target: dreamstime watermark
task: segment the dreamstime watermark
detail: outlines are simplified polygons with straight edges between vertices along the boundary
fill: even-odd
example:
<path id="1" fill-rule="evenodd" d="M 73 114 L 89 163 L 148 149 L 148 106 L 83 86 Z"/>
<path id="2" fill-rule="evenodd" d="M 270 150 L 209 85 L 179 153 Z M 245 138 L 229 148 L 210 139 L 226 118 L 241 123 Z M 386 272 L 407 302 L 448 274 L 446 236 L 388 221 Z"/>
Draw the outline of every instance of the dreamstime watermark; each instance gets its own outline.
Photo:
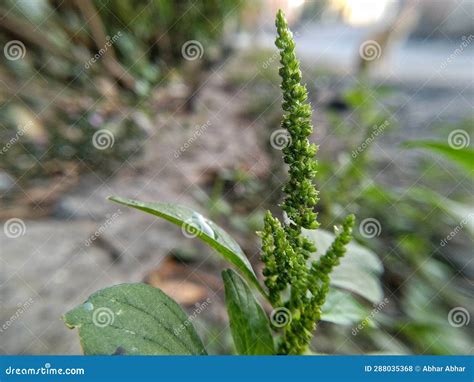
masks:
<path id="1" fill-rule="evenodd" d="M 459 327 L 466 326 L 469 324 L 470 320 L 470 314 L 468 310 L 463 307 L 455 307 L 449 311 L 448 316 L 448 321 L 451 326 L 455 327 Z"/>
<path id="2" fill-rule="evenodd" d="M 359 54 L 361 58 L 367 61 L 372 61 L 380 58 L 382 54 L 382 49 L 380 45 L 377 41 L 373 40 L 367 40 L 362 43 L 359 48 Z"/>
<path id="3" fill-rule="evenodd" d="M 368 146 L 390 125 L 390 121 L 386 120 L 382 124 L 378 126 L 374 126 L 372 132 L 369 137 L 364 140 L 356 149 L 352 151 L 351 155 L 354 159 L 360 154 L 364 151 L 365 151 Z"/>
<path id="4" fill-rule="evenodd" d="M 192 325 L 192 323 L 204 310 L 208 308 L 212 301 L 208 296 L 204 302 L 200 303 L 196 303 L 193 312 L 189 315 L 187 319 L 176 328 L 173 329 L 174 334 L 177 336 L 185 330 L 188 326 Z"/>
<path id="5" fill-rule="evenodd" d="M 214 231 L 207 220 L 200 214 L 196 212 L 193 212 L 191 217 L 184 221 L 181 227 L 182 232 L 185 237 L 190 238 L 196 238 L 201 232 L 212 238 L 215 238 Z"/>
<path id="6" fill-rule="evenodd" d="M 16 218 L 11 218 L 6 221 L 3 228 L 5 235 L 9 238 L 13 239 L 17 238 L 26 234 L 26 225 L 22 219 Z"/>
<path id="7" fill-rule="evenodd" d="M 45 363 L 44 367 L 25 367 L 19 368 L 10 366 L 5 369 L 5 374 L 8 375 L 84 375 L 85 373 L 84 368 L 53 368 L 50 363 Z"/>
<path id="8" fill-rule="evenodd" d="M 363 220 L 362 220 L 359 226 L 359 231 L 362 237 L 370 239 L 376 237 L 380 235 L 382 231 L 382 227 L 380 222 L 377 219 L 373 218 L 367 218 Z"/>
<path id="9" fill-rule="evenodd" d="M 105 150 L 110 148 L 114 145 L 115 139 L 114 134 L 110 131 L 106 129 L 101 129 L 97 131 L 93 135 L 92 139 L 92 143 L 95 148 L 99 150 Z"/>
<path id="10" fill-rule="evenodd" d="M 288 325 L 292 322 L 292 315 L 289 309 L 288 309 L 284 307 L 280 307 L 273 310 L 270 315 L 270 320 L 272 325 L 277 328 L 282 328 Z"/>
<path id="11" fill-rule="evenodd" d="M 280 54 L 277 50 L 275 53 L 262 63 L 262 68 L 265 69 L 265 70 L 269 68 L 270 66 L 275 60 L 279 58 Z"/>
<path id="12" fill-rule="evenodd" d="M 8 42 L 7 42 L 4 47 L 4 56 L 5 56 L 7 60 L 14 61 L 24 58 L 26 53 L 26 48 L 23 42 L 19 40 L 12 40 Z"/>
<path id="13" fill-rule="evenodd" d="M 84 68 L 87 70 L 102 57 L 115 42 L 121 37 L 122 37 L 122 32 L 120 31 L 111 37 L 106 35 L 106 42 L 104 46 L 92 57 L 84 64 Z"/>
<path id="14" fill-rule="evenodd" d="M 444 70 L 455 58 L 462 54 L 467 47 L 471 44 L 474 39 L 474 35 L 470 34 L 468 37 L 464 36 L 462 37 L 462 41 L 458 47 L 453 52 L 440 66 L 440 70 Z"/>
<path id="15" fill-rule="evenodd" d="M 468 132 L 462 129 L 456 129 L 452 131 L 451 131 L 449 135 L 448 136 L 448 143 L 451 148 L 456 150 L 460 150 L 466 148 L 470 145 L 470 137 Z"/>
<path id="16" fill-rule="evenodd" d="M 388 298 L 384 298 L 384 300 L 380 303 L 376 305 L 369 315 L 364 318 L 356 327 L 352 329 L 352 335 L 355 336 L 362 330 L 366 328 L 374 317 L 381 311 L 385 308 L 385 306 L 389 304 L 389 300 Z"/>
<path id="17" fill-rule="evenodd" d="M 196 40 L 189 40 L 184 43 L 181 48 L 181 51 L 183 58 L 189 61 L 193 61 L 202 58 L 204 51 L 203 45 L 198 41 Z"/>
<path id="18" fill-rule="evenodd" d="M 272 147 L 278 150 L 281 150 L 291 145 L 292 141 L 291 135 L 289 134 L 287 130 L 282 128 L 283 129 L 278 129 L 273 132 L 270 137 L 270 143 Z"/>
<path id="19" fill-rule="evenodd" d="M 195 129 L 191 137 L 182 145 L 174 153 L 174 158 L 177 159 L 198 139 L 203 135 L 209 126 L 211 126 L 211 122 L 209 120 L 204 124 L 200 125 L 197 129 Z"/>
<path id="20" fill-rule="evenodd" d="M 459 232 L 463 230 L 464 226 L 469 223 L 469 219 L 473 218 L 474 213 L 470 213 L 465 217 L 463 219 L 447 236 L 440 241 L 440 246 L 444 247 L 445 246 L 447 245 L 449 241 L 453 239 Z"/>
<path id="21" fill-rule="evenodd" d="M 90 236 L 89 236 L 85 242 L 85 246 L 88 247 L 100 236 L 107 230 L 120 215 L 122 215 L 122 212 L 119 208 L 118 210 L 105 220 L 105 222 L 99 226 L 95 232 Z"/>
<path id="22" fill-rule="evenodd" d="M 115 320 L 115 315 L 113 311 L 109 308 L 105 307 L 101 307 L 94 310 L 93 313 L 92 317 L 92 321 L 94 325 L 100 328 L 104 328 L 108 326 L 113 324 Z"/>
<path id="23" fill-rule="evenodd" d="M 26 132 L 32 127 L 33 123 L 32 121 L 28 121 L 25 125 L 18 128 L 16 133 L 15 136 L 10 139 L 0 150 L 0 155 L 2 155 L 6 153 L 11 147 L 15 145 Z"/>
<path id="24" fill-rule="evenodd" d="M 33 298 L 30 297 L 29 299 L 19 305 L 18 308 L 11 317 L 0 326 L 0 333 L 2 333 L 10 328 L 11 325 L 17 320 L 32 306 L 34 302 Z"/>

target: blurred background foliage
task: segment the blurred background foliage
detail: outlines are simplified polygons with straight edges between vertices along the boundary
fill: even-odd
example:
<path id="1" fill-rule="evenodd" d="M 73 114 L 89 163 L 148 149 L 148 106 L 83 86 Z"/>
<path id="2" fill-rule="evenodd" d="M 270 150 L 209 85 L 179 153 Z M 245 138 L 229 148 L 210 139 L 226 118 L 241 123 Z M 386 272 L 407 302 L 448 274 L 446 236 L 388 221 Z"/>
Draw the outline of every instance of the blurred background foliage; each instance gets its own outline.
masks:
<path id="1" fill-rule="evenodd" d="M 261 228 L 263 210 L 273 208 L 280 200 L 279 188 L 285 172 L 279 152 L 270 145 L 269 136 L 280 124 L 278 61 L 273 50 L 265 49 L 265 30 L 270 31 L 275 8 L 284 6 L 295 30 L 297 47 L 305 26 L 337 20 L 345 25 L 369 24 L 383 18 L 397 1 L 360 9 L 351 1 L 278 1 L 246 2 L 238 0 L 208 1 L 137 0 L 7 1 L 0 6 L 0 44 L 19 39 L 26 47 L 26 56 L 20 60 L 3 59 L 0 68 L 0 146 L 9 148 L 1 154 L 0 187 L 3 217 L 40 217 L 30 205 L 56 199 L 76 186 L 84 171 L 115 177 L 124 161 L 137 163 L 149 137 L 155 134 L 154 116 L 172 111 L 186 118 L 203 112 L 204 107 L 196 106 L 203 85 L 207 83 L 218 67 L 221 81 L 215 89 L 240 96 L 241 102 L 237 123 L 255 127 L 261 149 L 270 159 L 270 171 L 257 174 L 239 163 L 206 175 L 203 187 L 193 190 L 193 197 L 209 215 L 246 243 L 254 243 L 254 233 Z M 422 102 L 413 99 L 419 90 L 401 81 L 380 81 L 369 75 L 377 70 L 377 62 L 365 62 L 354 52 L 358 62 L 352 75 L 328 65 L 313 65 L 302 59 L 303 73 L 315 111 L 315 140 L 320 146 L 318 157 L 319 220 L 328 232 L 349 212 L 356 214 L 359 224 L 366 219 L 375 219 L 380 225 L 376 236 L 369 238 L 356 228 L 355 237 L 362 251 L 377 254 L 385 270 L 375 288 L 380 288 L 389 302 L 381 305 L 362 297 L 373 292 L 367 280 L 360 279 L 356 269 L 348 267 L 344 276 L 362 292 L 329 302 L 330 313 L 341 319 L 339 325 L 323 322 L 314 341 L 314 350 L 323 353 L 465 354 L 473 352 L 472 322 L 458 327 L 449 323 L 449 313 L 456 308 L 467 309 L 472 318 L 474 214 L 472 192 L 473 150 L 470 144 L 460 149 L 448 144 L 448 134 L 458 129 L 473 137 L 472 92 L 467 94 L 471 107 L 451 118 L 431 118 L 427 131 L 415 117 L 404 114 L 406 102 L 418 111 L 433 99 L 430 92 Z M 397 8 L 396 16 L 365 36 L 379 42 L 384 52 L 408 36 L 414 41 L 444 35 L 450 53 L 459 44 L 459 36 L 472 36 L 472 25 L 461 22 L 446 22 L 423 1 L 417 8 Z M 99 154 L 91 144 L 92 136 L 102 128 L 114 133 L 114 147 Z M 206 52 L 200 60 L 183 60 L 182 44 L 196 39 Z M 185 264 L 197 254 L 178 251 L 172 255 Z M 216 342 L 210 351 L 227 352 L 230 341 Z M 90 60 L 112 40 L 111 46 L 94 62 Z M 218 337 L 220 330 L 207 328 L 208 338 Z M 446 246 L 442 241 L 456 229 L 456 233 Z M 411 21 L 402 34 L 401 19 Z M 255 244 L 246 244 L 244 248 L 255 251 Z M 449 93 L 434 86 L 431 92 Z M 396 24 L 398 33 L 387 33 Z M 448 94 L 441 102 L 451 103 Z M 353 331 L 361 322 L 364 329 Z M 40 195 L 31 202 L 34 191 Z"/>
<path id="2" fill-rule="evenodd" d="M 165 84 L 170 78 L 183 77 L 186 87 L 179 96 L 190 98 L 202 79 L 198 74 L 223 57 L 228 48 L 224 36 L 235 28 L 242 2 L 233 0 L 196 2 L 164 0 L 148 1 L 40 1 L 5 1 L 0 8 L 1 19 L 0 40 L 4 47 L 10 40 L 19 40 L 27 46 L 27 55 L 20 61 L 4 60 L 0 70 L 0 80 L 2 84 L 2 98 L 0 142 L 5 144 L 15 137 L 18 128 L 25 128 L 23 143 L 6 152 L 2 157 L 9 174 L 25 184 L 39 177 L 57 175 L 58 171 L 68 174 L 78 166 L 108 172 L 117 167 L 118 159 L 141 153 L 137 139 L 146 135 L 148 126 L 143 121 L 141 113 L 149 111 L 151 90 L 160 84 Z M 104 127 L 112 129 L 115 137 L 113 150 L 100 158 L 91 154 L 90 142 L 95 131 Z M 183 64 L 181 48 L 188 40 L 196 40 L 205 47 L 207 54 L 192 66 L 177 71 Z M 51 172 L 48 163 L 55 160 L 55 169 Z M 99 53 L 97 62 L 90 61 Z M 10 183 L 4 179 L 3 189 Z M 27 170 L 29 175 L 20 177 Z"/>

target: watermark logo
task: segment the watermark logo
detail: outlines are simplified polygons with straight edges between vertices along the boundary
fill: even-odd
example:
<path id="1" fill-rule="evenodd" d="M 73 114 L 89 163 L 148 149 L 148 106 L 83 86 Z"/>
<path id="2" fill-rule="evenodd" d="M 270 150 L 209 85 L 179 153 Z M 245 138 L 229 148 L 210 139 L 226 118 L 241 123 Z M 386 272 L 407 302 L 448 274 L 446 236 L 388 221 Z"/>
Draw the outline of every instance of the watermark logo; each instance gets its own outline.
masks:
<path id="1" fill-rule="evenodd" d="M 189 326 L 204 310 L 208 308 L 211 303 L 211 300 L 208 296 L 204 302 L 200 303 L 196 303 L 193 311 L 183 323 L 173 330 L 174 334 L 177 336 Z"/>
<path id="2" fill-rule="evenodd" d="M 278 51 L 276 52 L 266 60 L 263 62 L 262 67 L 264 70 L 268 69 L 271 65 L 279 56 L 280 55 Z"/>
<path id="3" fill-rule="evenodd" d="M 356 149 L 352 151 L 351 156 L 355 159 L 360 154 L 366 150 L 369 146 L 379 135 L 383 133 L 383 132 L 390 124 L 389 120 L 385 120 L 382 124 L 378 126 L 374 126 L 374 127 L 370 136 L 363 141 Z"/>
<path id="4" fill-rule="evenodd" d="M 196 212 L 193 212 L 192 216 L 182 223 L 181 229 L 184 236 L 188 238 L 195 238 L 202 232 L 214 239 L 214 231 L 211 227 L 206 219 L 200 214 Z"/>
<path id="5" fill-rule="evenodd" d="M 270 315 L 270 320 L 273 326 L 277 328 L 282 328 L 288 325 L 292 322 L 292 315 L 288 308 L 282 307 L 280 307 L 273 310 Z"/>
<path id="6" fill-rule="evenodd" d="M 189 61 L 193 61 L 202 58 L 204 51 L 203 45 L 198 41 L 196 40 L 190 40 L 185 42 L 182 46 L 181 51 L 183 58 Z"/>
<path id="7" fill-rule="evenodd" d="M 470 137 L 467 131 L 460 129 L 456 129 L 452 131 L 451 131 L 449 135 L 448 136 L 448 143 L 451 148 L 457 150 L 463 149 L 468 147 L 470 143 Z"/>
<path id="8" fill-rule="evenodd" d="M 451 309 L 448 314 L 448 321 L 451 326 L 455 327 L 459 327 L 466 326 L 469 324 L 470 320 L 470 315 L 468 311 L 468 310 L 463 307 L 456 307 L 452 309 Z"/>
<path id="9" fill-rule="evenodd" d="M 45 363 L 43 367 L 14 367 L 10 366 L 5 369 L 5 375 L 16 375 L 23 376 L 22 379 L 26 379 L 23 377 L 26 375 L 31 375 L 35 376 L 42 375 L 51 375 L 55 376 L 62 375 L 85 375 L 85 371 L 84 368 L 58 368 L 52 367 L 51 363 Z"/>
<path id="10" fill-rule="evenodd" d="M 449 241 L 453 239 L 458 233 L 462 231 L 465 225 L 468 224 L 469 219 L 474 215 L 473 213 L 471 213 L 466 216 L 449 234 L 444 238 L 440 241 L 440 246 L 444 247 L 445 246 L 447 245 Z"/>
<path id="11" fill-rule="evenodd" d="M 177 159 L 186 151 L 191 147 L 194 142 L 204 134 L 209 126 L 211 126 L 211 122 L 208 120 L 205 124 L 201 125 L 194 131 L 192 135 L 179 149 L 174 152 L 174 158 Z"/>
<path id="12" fill-rule="evenodd" d="M 440 65 L 440 69 L 443 70 L 457 57 L 462 54 L 467 47 L 474 41 L 474 35 L 470 34 L 472 35 L 462 37 L 462 41 L 459 45 L 447 59 Z"/>
<path id="13" fill-rule="evenodd" d="M 379 43 L 373 40 L 367 40 L 362 43 L 359 48 L 359 53 L 360 57 L 367 61 L 372 61 L 380 58 L 382 54 L 382 49 Z"/>
<path id="14" fill-rule="evenodd" d="M 278 129 L 273 132 L 270 137 L 270 143 L 272 147 L 278 150 L 281 150 L 287 147 L 292 144 L 292 139 L 290 135 L 286 129 Z"/>
<path id="15" fill-rule="evenodd" d="M 18 128 L 18 129 L 14 137 L 13 137 L 7 142 L 5 144 L 0 150 L 0 155 L 2 155 L 6 153 L 10 148 L 16 144 L 25 133 L 28 130 L 33 126 L 33 122 L 32 121 L 28 121 L 24 126 Z"/>
<path id="16" fill-rule="evenodd" d="M 370 239 L 378 236 L 381 234 L 382 230 L 381 224 L 377 219 L 373 218 L 365 218 L 367 219 L 362 220 L 359 226 L 359 231 L 362 237 Z"/>
<path id="17" fill-rule="evenodd" d="M 12 41 L 7 42 L 4 47 L 4 54 L 7 60 L 14 61 L 24 58 L 26 53 L 26 48 L 23 42 L 19 40 L 10 40 Z"/>
<path id="18" fill-rule="evenodd" d="M 105 232 L 122 213 L 122 212 L 119 208 L 116 213 L 115 211 L 111 216 L 107 218 L 105 222 L 99 226 L 95 232 L 85 241 L 85 246 L 88 247 L 100 236 Z"/>
<path id="19" fill-rule="evenodd" d="M 102 57 L 115 42 L 122 36 L 122 32 L 120 31 L 113 36 L 111 38 L 110 36 L 106 36 L 106 42 L 102 48 L 92 57 L 84 64 L 84 68 L 87 70 Z"/>
<path id="20" fill-rule="evenodd" d="M 93 324 L 98 327 L 103 328 L 113 324 L 115 319 L 115 315 L 113 311 L 109 308 L 105 307 L 101 307 L 96 309 L 95 309 L 93 313 L 92 320 Z"/>
<path id="21" fill-rule="evenodd" d="M 99 150 L 105 150 L 111 148 L 114 144 L 115 140 L 114 136 L 112 132 L 106 129 L 101 129 L 94 133 L 93 137 L 92 138 L 92 142 L 94 147 Z"/>
<path id="22" fill-rule="evenodd" d="M 4 232 L 7 237 L 12 239 L 17 238 L 26 234 L 26 226 L 23 220 L 22 220 L 18 218 L 12 218 L 8 220 L 7 220 L 4 225 Z"/>
<path id="23" fill-rule="evenodd" d="M 22 303 L 18 305 L 18 308 L 11 317 L 0 326 L 0 333 L 2 333 L 10 328 L 13 324 L 16 321 L 32 306 L 34 302 L 33 298 L 30 297 L 29 299 Z"/>
<path id="24" fill-rule="evenodd" d="M 368 316 L 365 317 L 356 327 L 352 329 L 352 335 L 355 336 L 362 330 L 366 328 L 374 317 L 389 303 L 389 299 L 388 298 L 384 298 L 384 300 L 375 306 Z"/>

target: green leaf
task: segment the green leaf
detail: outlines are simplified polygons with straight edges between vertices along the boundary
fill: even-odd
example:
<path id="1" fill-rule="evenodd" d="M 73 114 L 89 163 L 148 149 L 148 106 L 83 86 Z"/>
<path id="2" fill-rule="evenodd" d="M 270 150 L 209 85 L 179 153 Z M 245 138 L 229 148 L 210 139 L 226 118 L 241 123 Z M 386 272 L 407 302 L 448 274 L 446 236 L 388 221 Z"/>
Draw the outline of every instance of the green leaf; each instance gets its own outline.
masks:
<path id="1" fill-rule="evenodd" d="M 468 170 L 469 174 L 474 177 L 474 150 L 468 147 L 456 149 L 447 144 L 439 142 L 433 141 L 408 141 L 410 142 L 405 142 L 403 146 L 407 148 L 421 148 L 429 150 L 436 153 L 440 154 Z"/>
<path id="2" fill-rule="evenodd" d="M 369 308 L 359 302 L 348 292 L 332 288 L 331 288 L 322 309 L 322 313 L 321 320 L 345 326 L 350 326 L 359 323 L 368 317 L 370 313 Z"/>
<path id="3" fill-rule="evenodd" d="M 88 355 L 109 354 L 143 355 L 206 355 L 206 350 L 185 313 L 177 303 L 157 288 L 144 284 L 121 284 L 101 290 L 91 295 L 85 303 L 69 311 L 63 318 L 69 328 L 78 328 L 84 354 Z"/>
<path id="4" fill-rule="evenodd" d="M 250 263 L 240 247 L 234 239 L 221 228 L 198 213 L 186 207 L 180 205 L 168 203 L 149 203 L 116 197 L 109 197 L 109 200 L 143 211 L 162 218 L 181 227 L 192 234 L 192 236 L 199 238 L 218 251 L 227 260 L 237 267 L 260 292 L 266 297 L 268 297 L 258 281 Z"/>
<path id="5" fill-rule="evenodd" d="M 230 326 L 236 349 L 239 354 L 246 355 L 270 355 L 275 353 L 274 345 L 269 323 L 268 318 L 261 306 L 255 298 L 246 282 L 237 273 L 229 269 L 222 272 L 225 289 L 225 298 L 230 322 Z"/>
<path id="6" fill-rule="evenodd" d="M 383 298 L 383 293 L 379 277 L 383 270 L 382 264 L 375 253 L 369 249 L 353 241 L 347 245 L 347 253 L 341 260 L 340 265 L 334 268 L 330 276 L 330 285 L 350 291 L 359 295 L 374 303 L 380 302 Z M 335 235 L 322 229 L 316 230 L 303 230 L 304 235 L 314 242 L 318 252 L 312 255 L 313 259 L 317 259 L 324 254 L 334 240 Z"/>

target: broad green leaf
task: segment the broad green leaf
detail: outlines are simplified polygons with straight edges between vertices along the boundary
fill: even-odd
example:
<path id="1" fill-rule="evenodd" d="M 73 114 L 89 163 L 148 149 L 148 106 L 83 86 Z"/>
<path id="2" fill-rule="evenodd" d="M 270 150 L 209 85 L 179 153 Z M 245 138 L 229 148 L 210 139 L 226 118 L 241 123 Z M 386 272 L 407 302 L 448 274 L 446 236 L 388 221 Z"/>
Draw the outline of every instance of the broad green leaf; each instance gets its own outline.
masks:
<path id="1" fill-rule="evenodd" d="M 345 326 L 349 326 L 354 325 L 362 321 L 368 317 L 370 313 L 369 308 L 363 305 L 354 298 L 351 293 L 333 288 L 331 288 L 322 309 L 322 313 L 321 320 Z"/>
<path id="2" fill-rule="evenodd" d="M 198 213 L 186 207 L 180 205 L 167 203 L 151 203 L 143 202 L 117 197 L 109 197 L 109 200 L 143 211 L 162 218 L 181 227 L 184 230 L 190 232 L 190 236 L 198 237 L 215 249 L 227 260 L 237 267 L 257 288 L 266 298 L 266 294 L 258 281 L 250 263 L 240 247 L 234 239 L 222 229 L 213 222 L 205 218 Z"/>
<path id="3" fill-rule="evenodd" d="M 83 351 L 87 355 L 110 354 L 143 355 L 206 355 L 206 350 L 185 313 L 177 303 L 160 290 L 145 284 L 120 284 L 97 292 L 90 296 L 86 302 L 68 312 L 63 318 L 67 326 L 71 328 L 78 328 Z"/>
<path id="4" fill-rule="evenodd" d="M 225 299 L 230 322 L 230 326 L 236 349 L 239 354 L 246 355 L 265 355 L 274 354 L 274 346 L 268 318 L 260 304 L 255 298 L 246 282 L 237 273 L 229 269 L 222 272 L 225 289 Z"/>
<path id="5" fill-rule="evenodd" d="M 431 141 L 410 141 L 403 144 L 405 148 L 419 148 L 426 149 L 439 154 L 465 168 L 471 176 L 474 176 L 474 150 L 468 147 L 456 149 L 447 144 L 441 142 Z"/>
<path id="6" fill-rule="evenodd" d="M 350 291 L 359 295 L 374 303 L 381 301 L 383 297 L 383 293 L 379 277 L 383 270 L 382 264 L 375 253 L 353 241 L 347 245 L 347 251 L 345 255 L 341 260 L 340 265 L 336 266 L 330 276 L 331 285 Z M 303 234 L 315 243 L 317 251 L 313 256 L 315 260 L 324 254 L 334 240 L 335 235 L 322 229 L 316 230 L 304 230 Z"/>

